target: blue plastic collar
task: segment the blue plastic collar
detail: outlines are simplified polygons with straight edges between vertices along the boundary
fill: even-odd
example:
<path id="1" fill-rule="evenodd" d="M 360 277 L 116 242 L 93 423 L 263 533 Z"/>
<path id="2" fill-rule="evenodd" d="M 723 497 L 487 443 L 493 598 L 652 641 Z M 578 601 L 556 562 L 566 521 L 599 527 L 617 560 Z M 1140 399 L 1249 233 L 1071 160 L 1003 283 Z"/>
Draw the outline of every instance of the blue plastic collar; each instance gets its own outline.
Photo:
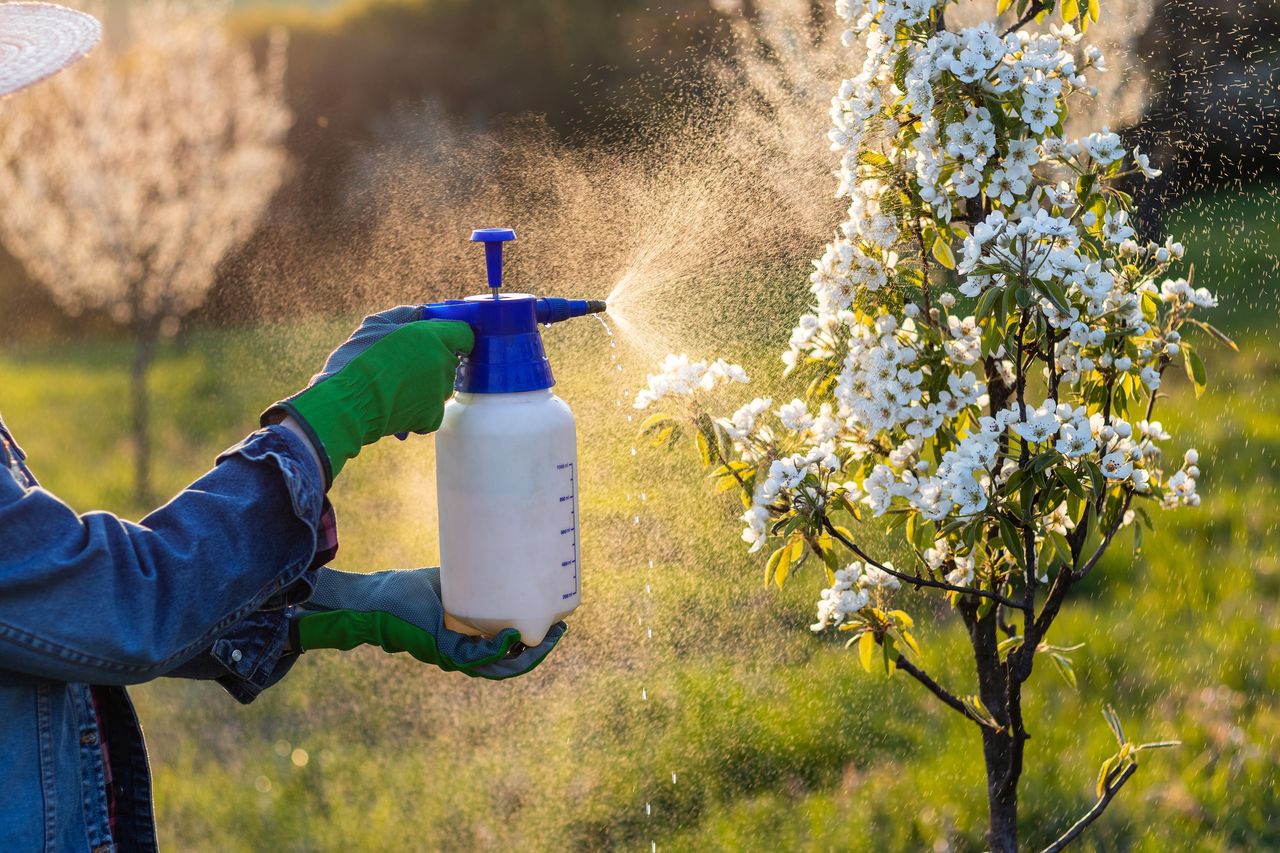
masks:
<path id="1" fill-rule="evenodd" d="M 427 306 L 423 310 L 424 319 L 460 320 L 471 324 L 475 334 L 475 343 L 471 353 L 462 358 L 455 385 L 456 390 L 471 393 L 513 393 L 551 388 L 555 383 L 538 328 L 538 300 L 527 294 L 501 294 L 497 299 L 488 294 Z"/>

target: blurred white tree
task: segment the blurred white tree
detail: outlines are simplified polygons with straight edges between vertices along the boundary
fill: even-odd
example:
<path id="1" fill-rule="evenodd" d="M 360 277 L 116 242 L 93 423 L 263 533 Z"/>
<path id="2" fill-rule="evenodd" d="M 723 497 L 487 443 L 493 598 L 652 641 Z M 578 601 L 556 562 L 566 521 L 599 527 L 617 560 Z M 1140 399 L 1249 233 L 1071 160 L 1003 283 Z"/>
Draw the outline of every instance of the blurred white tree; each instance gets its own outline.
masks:
<path id="1" fill-rule="evenodd" d="M 251 235 L 284 177 L 287 161 L 283 140 L 293 120 L 284 99 L 285 39 L 275 36 L 260 68 L 248 48 L 231 40 L 223 27 L 228 4 L 206 0 L 152 0 L 130 6 L 119 18 L 125 32 L 113 32 L 109 16 L 107 40 L 80 65 L 0 105 L 0 239 L 69 315 L 88 309 L 104 310 L 128 328 L 136 343 L 131 380 L 136 497 L 141 503 L 150 496 L 147 374 L 159 335 L 176 330 L 178 321 L 205 301 L 219 262 Z"/>

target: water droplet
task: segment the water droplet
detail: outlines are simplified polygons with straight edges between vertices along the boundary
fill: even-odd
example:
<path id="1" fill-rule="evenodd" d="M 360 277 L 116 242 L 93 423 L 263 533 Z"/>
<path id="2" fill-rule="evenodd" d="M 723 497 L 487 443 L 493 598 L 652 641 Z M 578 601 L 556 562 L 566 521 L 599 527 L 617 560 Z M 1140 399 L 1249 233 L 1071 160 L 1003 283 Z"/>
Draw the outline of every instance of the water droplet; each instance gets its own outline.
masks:
<path id="1" fill-rule="evenodd" d="M 637 455 L 637 451 L 635 447 L 630 448 L 630 452 L 633 457 Z"/>
<path id="2" fill-rule="evenodd" d="M 646 590 L 646 594 L 651 594 L 651 586 L 647 583 L 645 589 Z"/>
<path id="3" fill-rule="evenodd" d="M 640 518 L 637 514 L 633 519 L 633 525 L 637 525 L 638 526 L 640 522 Z"/>
<path id="4" fill-rule="evenodd" d="M 650 559 L 648 562 L 648 568 L 653 570 L 654 566 L 654 561 Z"/>
<path id="5" fill-rule="evenodd" d="M 672 783 L 676 785 L 677 780 L 677 776 L 676 772 L 672 772 L 672 777 L 671 775 Z"/>
<path id="6" fill-rule="evenodd" d="M 650 803 L 645 803 L 645 810 L 646 816 L 651 815 L 652 811 Z"/>
<path id="7" fill-rule="evenodd" d="M 653 635 L 652 628 L 650 627 L 651 628 L 647 628 L 647 637 L 648 639 L 652 639 Z"/>
<path id="8" fill-rule="evenodd" d="M 647 701 L 647 689 L 642 688 L 642 701 Z"/>
<path id="9" fill-rule="evenodd" d="M 640 500 L 642 501 L 646 501 L 647 499 L 647 493 L 641 492 L 640 495 Z"/>

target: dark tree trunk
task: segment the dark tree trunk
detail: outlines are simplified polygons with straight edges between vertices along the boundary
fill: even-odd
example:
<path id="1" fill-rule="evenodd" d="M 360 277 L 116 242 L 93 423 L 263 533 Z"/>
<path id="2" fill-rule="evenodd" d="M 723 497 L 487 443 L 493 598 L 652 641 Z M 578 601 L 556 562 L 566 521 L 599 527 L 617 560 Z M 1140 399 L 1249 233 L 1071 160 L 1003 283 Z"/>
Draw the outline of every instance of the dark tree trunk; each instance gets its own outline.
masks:
<path id="1" fill-rule="evenodd" d="M 1008 781 L 1010 758 L 1011 740 L 1006 731 L 999 732 L 983 729 L 983 750 L 986 769 L 989 809 L 988 842 L 992 853 L 1016 853 L 1018 848 L 1017 833 L 1017 794 L 1016 783 L 1010 785 Z"/>
<path id="2" fill-rule="evenodd" d="M 140 507 L 147 508 L 152 500 L 151 467 L 150 463 L 149 396 L 147 381 L 149 369 L 154 356 L 157 334 L 156 324 L 145 319 L 134 323 L 135 351 L 131 370 L 132 438 L 134 454 L 134 500 Z"/>
<path id="3" fill-rule="evenodd" d="M 1000 728 L 996 730 L 988 727 L 982 729 L 983 751 L 987 782 L 989 810 L 988 842 L 992 853 L 1016 853 L 1018 848 L 1017 831 L 1017 785 L 1022 763 L 1014 760 L 1015 740 L 1012 734 L 1008 709 L 1008 694 L 1012 675 L 999 657 L 997 628 L 998 620 L 997 609 L 993 607 L 983 616 L 978 615 L 979 607 L 971 603 L 962 611 L 974 652 L 980 699 Z"/>

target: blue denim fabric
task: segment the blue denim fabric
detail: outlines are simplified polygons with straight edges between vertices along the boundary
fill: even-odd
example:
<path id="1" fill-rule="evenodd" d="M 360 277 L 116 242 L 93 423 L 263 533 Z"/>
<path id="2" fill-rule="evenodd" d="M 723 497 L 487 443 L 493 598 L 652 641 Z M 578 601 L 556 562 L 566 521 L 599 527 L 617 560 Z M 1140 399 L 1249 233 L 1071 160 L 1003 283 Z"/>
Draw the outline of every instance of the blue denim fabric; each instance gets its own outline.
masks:
<path id="1" fill-rule="evenodd" d="M 282 654 L 289 628 L 285 606 L 308 598 L 314 582 L 313 562 L 323 501 L 323 478 L 300 439 L 284 427 L 266 427 L 219 457 L 213 470 L 137 524 L 100 512 L 79 515 L 35 483 L 16 444 L 0 422 L 0 792 L 0 851 L 148 851 L 156 848 L 146 750 L 125 686 L 164 676 L 216 679 L 239 701 L 248 702 L 284 675 L 297 657 Z M 115 806 L 115 832 L 111 832 L 105 781 L 110 770 Z M 104 768 L 103 741 L 112 766 Z"/>

